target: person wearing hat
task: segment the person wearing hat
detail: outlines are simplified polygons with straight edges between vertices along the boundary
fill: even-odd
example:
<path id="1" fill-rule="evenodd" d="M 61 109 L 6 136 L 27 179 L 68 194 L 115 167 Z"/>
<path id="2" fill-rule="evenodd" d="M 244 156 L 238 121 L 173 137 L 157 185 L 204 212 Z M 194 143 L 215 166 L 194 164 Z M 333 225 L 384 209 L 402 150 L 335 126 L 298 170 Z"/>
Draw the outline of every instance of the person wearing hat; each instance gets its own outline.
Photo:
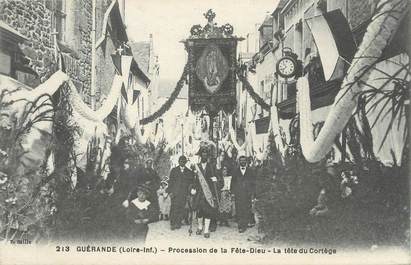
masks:
<path id="1" fill-rule="evenodd" d="M 239 153 L 239 166 L 234 169 L 232 173 L 231 190 L 232 194 L 234 194 L 235 203 L 236 215 L 238 226 L 239 233 L 245 232 L 250 220 L 250 216 L 252 216 L 252 201 L 255 197 L 255 175 L 252 168 L 248 166 L 248 162 L 247 158 L 244 153 Z"/>
<path id="2" fill-rule="evenodd" d="M 208 162 L 209 156 L 209 152 L 207 148 L 203 146 L 200 149 L 198 153 L 201 159 L 199 163 L 195 165 L 196 177 L 195 185 L 199 193 L 199 202 L 197 215 L 198 219 L 198 228 L 196 234 L 200 236 L 203 232 L 205 238 L 210 238 L 210 231 L 215 231 L 216 227 L 216 221 L 218 218 L 218 207 L 219 203 L 218 198 L 218 191 L 223 187 L 224 183 L 218 175 L 215 168 L 212 164 Z M 210 227 L 210 222 L 214 222 L 214 226 Z"/>
<path id="3" fill-rule="evenodd" d="M 129 195 L 128 199 L 123 202 L 123 207 L 127 208 L 126 215 L 129 225 L 130 232 L 129 233 L 130 238 L 136 239 L 140 241 L 144 242 L 148 231 L 148 224 L 155 221 L 158 217 L 155 208 L 151 202 L 147 200 L 147 196 L 148 196 L 150 192 L 150 188 L 146 185 L 143 184 L 136 187 Z"/>
<path id="4" fill-rule="evenodd" d="M 178 161 L 179 165 L 171 170 L 170 175 L 168 186 L 166 191 L 169 195 L 171 199 L 170 218 L 170 224 L 171 230 L 180 229 L 181 227 L 181 223 L 186 213 L 185 204 L 186 206 L 186 200 L 189 193 L 189 188 L 192 184 L 194 180 L 194 176 L 192 171 L 186 167 L 187 159 L 185 156 L 180 156 Z"/>
<path id="5" fill-rule="evenodd" d="M 153 159 L 150 157 L 148 157 L 145 162 L 145 166 L 141 173 L 141 178 L 140 182 L 145 184 L 150 190 L 150 192 L 147 199 L 152 203 L 158 214 L 160 212 L 157 191 L 159 189 L 161 180 L 159 176 L 153 167 Z"/>

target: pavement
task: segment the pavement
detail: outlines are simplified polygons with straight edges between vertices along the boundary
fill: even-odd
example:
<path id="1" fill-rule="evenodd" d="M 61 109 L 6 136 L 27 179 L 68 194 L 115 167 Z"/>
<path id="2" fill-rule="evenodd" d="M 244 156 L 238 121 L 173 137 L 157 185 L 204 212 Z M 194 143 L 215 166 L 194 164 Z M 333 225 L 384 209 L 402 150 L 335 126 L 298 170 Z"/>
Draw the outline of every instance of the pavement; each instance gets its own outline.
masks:
<path id="1" fill-rule="evenodd" d="M 171 230 L 169 221 L 158 221 L 160 222 L 153 223 L 149 225 L 149 230 L 146 238 L 145 245 L 168 246 L 172 245 L 187 246 L 226 246 L 227 244 L 234 245 L 237 247 L 256 247 L 261 246 L 256 239 L 258 238 L 258 234 L 256 226 L 248 229 L 243 233 L 238 233 L 237 224 L 231 221 L 229 223 L 230 227 L 218 226 L 216 232 L 210 232 L 210 238 L 204 238 L 204 236 L 195 234 L 197 227 L 196 222 L 193 226 L 193 232 L 190 237 L 188 232 L 189 228 L 189 225 L 184 225 L 179 229 L 175 230 Z"/>

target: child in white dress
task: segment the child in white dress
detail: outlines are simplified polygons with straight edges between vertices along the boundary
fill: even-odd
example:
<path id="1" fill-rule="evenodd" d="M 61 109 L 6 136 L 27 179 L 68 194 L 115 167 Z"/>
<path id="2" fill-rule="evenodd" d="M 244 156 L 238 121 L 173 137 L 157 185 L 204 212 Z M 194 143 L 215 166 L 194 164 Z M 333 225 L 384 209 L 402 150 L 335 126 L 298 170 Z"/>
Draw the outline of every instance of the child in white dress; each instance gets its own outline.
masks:
<path id="1" fill-rule="evenodd" d="M 163 180 L 160 184 L 160 187 L 157 192 L 160 210 L 160 220 L 168 220 L 169 218 L 170 209 L 171 205 L 171 200 L 169 195 L 166 191 L 168 184 L 167 180 Z"/>

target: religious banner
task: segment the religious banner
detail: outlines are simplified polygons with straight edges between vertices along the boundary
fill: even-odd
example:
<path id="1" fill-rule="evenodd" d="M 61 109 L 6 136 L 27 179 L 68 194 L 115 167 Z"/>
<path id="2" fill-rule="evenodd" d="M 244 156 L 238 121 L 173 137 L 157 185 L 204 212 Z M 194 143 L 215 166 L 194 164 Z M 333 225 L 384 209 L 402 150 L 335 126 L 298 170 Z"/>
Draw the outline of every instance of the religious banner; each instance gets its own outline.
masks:
<path id="1" fill-rule="evenodd" d="M 197 112 L 204 110 L 211 114 L 215 114 L 222 109 L 227 113 L 232 113 L 236 105 L 236 74 L 235 72 L 237 59 L 236 56 L 237 43 L 244 39 L 233 36 L 233 28 L 229 23 L 219 27 L 214 22 L 215 14 L 211 9 L 204 15 L 209 22 L 203 27 L 200 25 L 194 25 L 191 29 L 191 35 L 188 39 L 184 41 L 188 53 L 189 73 L 189 105 L 192 111 Z"/>

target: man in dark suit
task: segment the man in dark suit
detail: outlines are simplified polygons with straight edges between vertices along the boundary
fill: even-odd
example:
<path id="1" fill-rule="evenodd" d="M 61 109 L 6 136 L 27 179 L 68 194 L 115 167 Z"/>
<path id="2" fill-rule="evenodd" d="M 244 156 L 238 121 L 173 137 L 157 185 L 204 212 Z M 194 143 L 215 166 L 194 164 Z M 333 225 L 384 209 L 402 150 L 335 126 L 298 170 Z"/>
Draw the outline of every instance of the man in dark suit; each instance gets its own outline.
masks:
<path id="1" fill-rule="evenodd" d="M 232 174 L 231 189 L 232 195 L 234 193 L 236 214 L 239 232 L 242 233 L 246 231 L 250 218 L 252 214 L 252 201 L 255 196 L 255 176 L 253 171 L 251 167 L 248 167 L 247 158 L 245 155 L 239 155 L 239 166 L 234 169 Z"/>
<path id="2" fill-rule="evenodd" d="M 179 165 L 171 170 L 170 175 L 168 187 L 166 192 L 170 194 L 171 201 L 170 216 L 170 225 L 172 230 L 181 228 L 181 223 L 186 214 L 185 208 L 187 197 L 189 193 L 189 188 L 193 183 L 194 179 L 194 175 L 192 171 L 186 167 L 187 158 L 184 156 L 180 156 L 179 161 Z"/>
<path id="3" fill-rule="evenodd" d="M 199 154 L 201 159 L 200 163 L 195 165 L 196 173 L 196 189 L 199 193 L 199 201 L 197 217 L 198 217 L 198 229 L 196 233 L 197 235 L 201 235 L 204 231 L 204 237 L 209 239 L 210 235 L 209 231 L 215 231 L 216 227 L 216 221 L 218 217 L 218 191 L 223 187 L 223 182 L 219 176 L 216 172 L 214 165 L 209 162 L 209 151 L 207 147 L 202 147 L 199 152 Z M 210 222 L 215 222 L 215 226 L 211 228 L 210 223 Z"/>

